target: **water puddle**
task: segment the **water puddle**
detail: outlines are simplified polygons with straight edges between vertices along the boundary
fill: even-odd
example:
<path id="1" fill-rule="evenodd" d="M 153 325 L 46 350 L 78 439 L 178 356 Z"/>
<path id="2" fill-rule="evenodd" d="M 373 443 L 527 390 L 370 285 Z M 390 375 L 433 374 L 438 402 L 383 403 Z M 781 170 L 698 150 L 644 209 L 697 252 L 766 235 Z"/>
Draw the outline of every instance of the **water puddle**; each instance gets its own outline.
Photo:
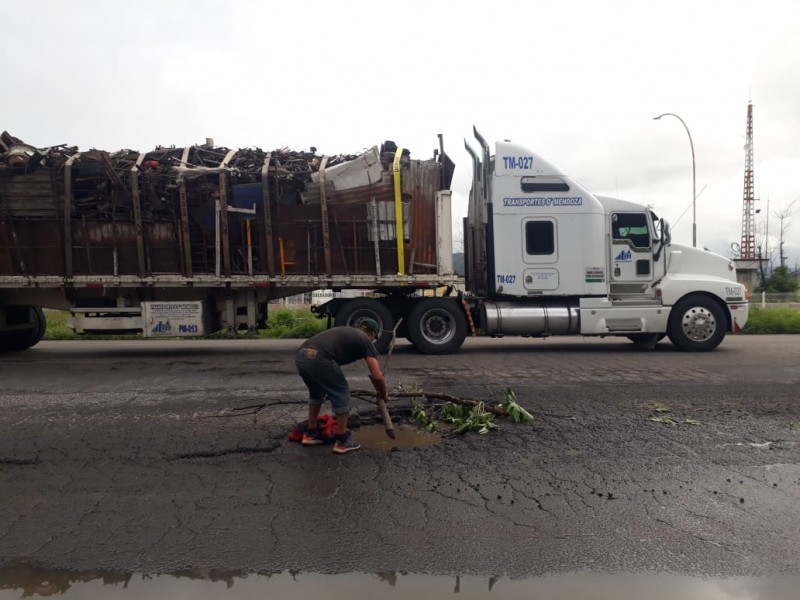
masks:
<path id="1" fill-rule="evenodd" d="M 506 577 L 436 576 L 388 572 L 375 574 L 353 573 L 334 575 L 286 572 L 267 575 L 217 571 L 187 570 L 179 573 L 146 575 L 94 571 L 82 572 L 38 570 L 26 566 L 0 569 L 0 600 L 57 596 L 66 600 L 149 600 L 155 598 L 190 598 L 194 600 L 251 600 L 269 598 L 290 598 L 294 600 L 347 600 L 376 597 L 388 600 L 405 600 L 411 596 L 431 600 L 456 596 L 462 600 L 534 598 L 538 600 L 617 600 L 621 598 L 646 598 L 650 600 L 784 600 L 795 597 L 800 585 L 799 576 L 765 579 L 743 578 L 706 578 L 665 575 L 613 575 L 586 573 L 544 576 L 526 579 L 510 579 Z"/>
<path id="2" fill-rule="evenodd" d="M 401 425 L 395 428 L 396 439 L 390 439 L 387 435 L 383 424 L 362 427 L 353 432 L 353 436 L 363 447 L 384 450 L 390 450 L 394 448 L 407 448 L 429 446 L 437 444 L 442 441 L 441 435 L 424 431 L 416 427 L 407 425 Z"/>

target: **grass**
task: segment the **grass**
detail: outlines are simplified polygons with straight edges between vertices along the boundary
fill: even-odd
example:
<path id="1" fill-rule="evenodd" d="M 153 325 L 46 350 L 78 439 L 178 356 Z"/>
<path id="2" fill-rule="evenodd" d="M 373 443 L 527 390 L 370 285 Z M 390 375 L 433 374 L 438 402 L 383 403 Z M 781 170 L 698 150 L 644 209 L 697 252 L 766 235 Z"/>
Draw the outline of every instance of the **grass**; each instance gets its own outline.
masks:
<path id="1" fill-rule="evenodd" d="M 789 307 L 780 307 L 764 309 L 751 303 L 748 321 L 743 330 L 743 334 L 800 334 L 800 309 Z"/>
<path id="2" fill-rule="evenodd" d="M 307 309 L 279 309 L 270 312 L 267 327 L 259 332 L 255 339 L 304 339 L 310 337 L 326 328 L 326 320 L 318 318 Z M 56 310 L 46 310 L 47 330 L 43 340 L 120 340 L 143 339 L 142 334 L 114 335 L 94 335 L 76 334 L 67 325 L 68 312 Z M 206 337 L 219 339 L 226 337 L 226 332 L 220 331 Z"/>
<path id="3" fill-rule="evenodd" d="M 67 325 L 67 321 L 69 314 L 67 311 L 45 309 L 45 313 L 47 322 L 47 328 L 43 340 L 99 340 L 122 339 L 140 339 L 143 337 L 139 334 L 135 335 L 80 335 L 73 332 Z"/>

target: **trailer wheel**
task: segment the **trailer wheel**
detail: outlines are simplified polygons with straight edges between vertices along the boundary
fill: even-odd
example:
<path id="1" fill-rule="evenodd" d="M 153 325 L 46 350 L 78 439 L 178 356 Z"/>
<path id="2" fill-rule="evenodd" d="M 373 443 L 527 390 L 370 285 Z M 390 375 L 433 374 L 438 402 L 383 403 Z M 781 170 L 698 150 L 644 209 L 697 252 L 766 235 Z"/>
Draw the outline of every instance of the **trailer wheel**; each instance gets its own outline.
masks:
<path id="1" fill-rule="evenodd" d="M 467 333 L 467 325 L 466 318 L 461 308 L 455 301 L 438 298 L 426 298 L 419 301 L 409 314 L 408 337 L 418 350 L 425 354 L 448 354 L 456 352 L 462 345 Z"/>
<path id="2" fill-rule="evenodd" d="M 380 333 L 375 343 L 376 348 L 382 354 L 387 352 L 392 338 L 391 333 L 394 326 L 394 320 L 388 308 L 378 300 L 366 298 L 360 298 L 345 302 L 335 316 L 335 326 L 349 326 L 358 327 L 362 319 L 369 318 L 376 320 L 380 329 Z"/>
<path id="3" fill-rule="evenodd" d="M 710 298 L 698 295 L 693 295 L 680 300 L 673 308 L 669 319 L 668 330 L 668 335 L 673 344 L 682 351 L 702 352 L 713 350 L 723 341 L 726 331 L 726 320 L 724 312 L 717 302 Z"/>
<path id="4" fill-rule="evenodd" d="M 47 325 L 47 320 L 45 315 L 42 309 L 38 307 L 34 307 L 34 312 L 36 313 L 36 317 L 38 321 L 38 331 L 34 345 L 41 341 L 46 333 Z"/>
<path id="5" fill-rule="evenodd" d="M 44 336 L 46 329 L 46 318 L 41 308 L 35 307 L 30 307 L 33 312 L 34 325 L 30 328 L 21 330 L 8 331 L 0 333 L 0 352 L 12 352 L 25 350 L 37 344 Z"/>

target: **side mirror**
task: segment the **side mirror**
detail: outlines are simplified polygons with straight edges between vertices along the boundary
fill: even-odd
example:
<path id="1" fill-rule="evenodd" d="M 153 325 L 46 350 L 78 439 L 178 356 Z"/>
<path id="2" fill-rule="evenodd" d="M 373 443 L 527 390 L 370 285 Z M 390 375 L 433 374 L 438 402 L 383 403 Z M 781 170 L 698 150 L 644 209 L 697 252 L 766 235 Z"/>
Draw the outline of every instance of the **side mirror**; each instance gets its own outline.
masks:
<path id="1" fill-rule="evenodd" d="M 658 261 L 664 248 L 671 243 L 671 230 L 669 224 L 665 219 L 661 218 L 656 224 L 656 228 L 657 240 L 659 244 L 657 249 L 654 253 L 654 261 Z"/>

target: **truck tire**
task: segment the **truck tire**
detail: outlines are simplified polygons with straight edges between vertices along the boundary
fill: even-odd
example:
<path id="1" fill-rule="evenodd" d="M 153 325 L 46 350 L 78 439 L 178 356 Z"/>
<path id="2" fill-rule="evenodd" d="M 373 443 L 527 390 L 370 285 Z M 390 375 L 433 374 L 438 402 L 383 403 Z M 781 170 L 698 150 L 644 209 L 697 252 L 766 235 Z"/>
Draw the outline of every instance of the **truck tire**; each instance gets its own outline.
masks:
<path id="1" fill-rule="evenodd" d="M 677 348 L 684 351 L 703 352 L 712 350 L 718 346 L 724 338 L 727 328 L 725 314 L 719 304 L 709 297 L 698 295 L 691 295 L 679 301 L 673 308 L 669 318 L 668 329 L 668 337 Z"/>
<path id="2" fill-rule="evenodd" d="M 641 333 L 637 334 L 632 334 L 625 336 L 631 341 L 638 346 L 647 347 L 653 346 L 666 337 L 664 333 L 660 334 Z"/>
<path id="3" fill-rule="evenodd" d="M 2 332 L 0 334 L 0 352 L 12 352 L 25 350 L 37 344 L 44 336 L 46 329 L 46 318 L 41 308 L 35 307 L 31 307 L 35 323 L 31 328 L 19 330 Z"/>
<path id="4" fill-rule="evenodd" d="M 409 314 L 409 322 L 407 326 L 408 338 L 421 353 L 428 354 L 448 354 L 456 352 L 462 345 L 467 333 L 467 322 L 463 311 L 456 301 L 439 298 L 424 298 L 419 301 Z"/>
<path id="5" fill-rule="evenodd" d="M 359 298 L 348 301 L 340 308 L 335 317 L 335 326 L 350 326 L 357 327 L 363 318 L 371 318 L 378 322 L 380 333 L 375 343 L 376 348 L 382 354 L 387 352 L 392 338 L 391 333 L 394 326 L 394 320 L 388 308 L 378 300 L 366 298 Z"/>

